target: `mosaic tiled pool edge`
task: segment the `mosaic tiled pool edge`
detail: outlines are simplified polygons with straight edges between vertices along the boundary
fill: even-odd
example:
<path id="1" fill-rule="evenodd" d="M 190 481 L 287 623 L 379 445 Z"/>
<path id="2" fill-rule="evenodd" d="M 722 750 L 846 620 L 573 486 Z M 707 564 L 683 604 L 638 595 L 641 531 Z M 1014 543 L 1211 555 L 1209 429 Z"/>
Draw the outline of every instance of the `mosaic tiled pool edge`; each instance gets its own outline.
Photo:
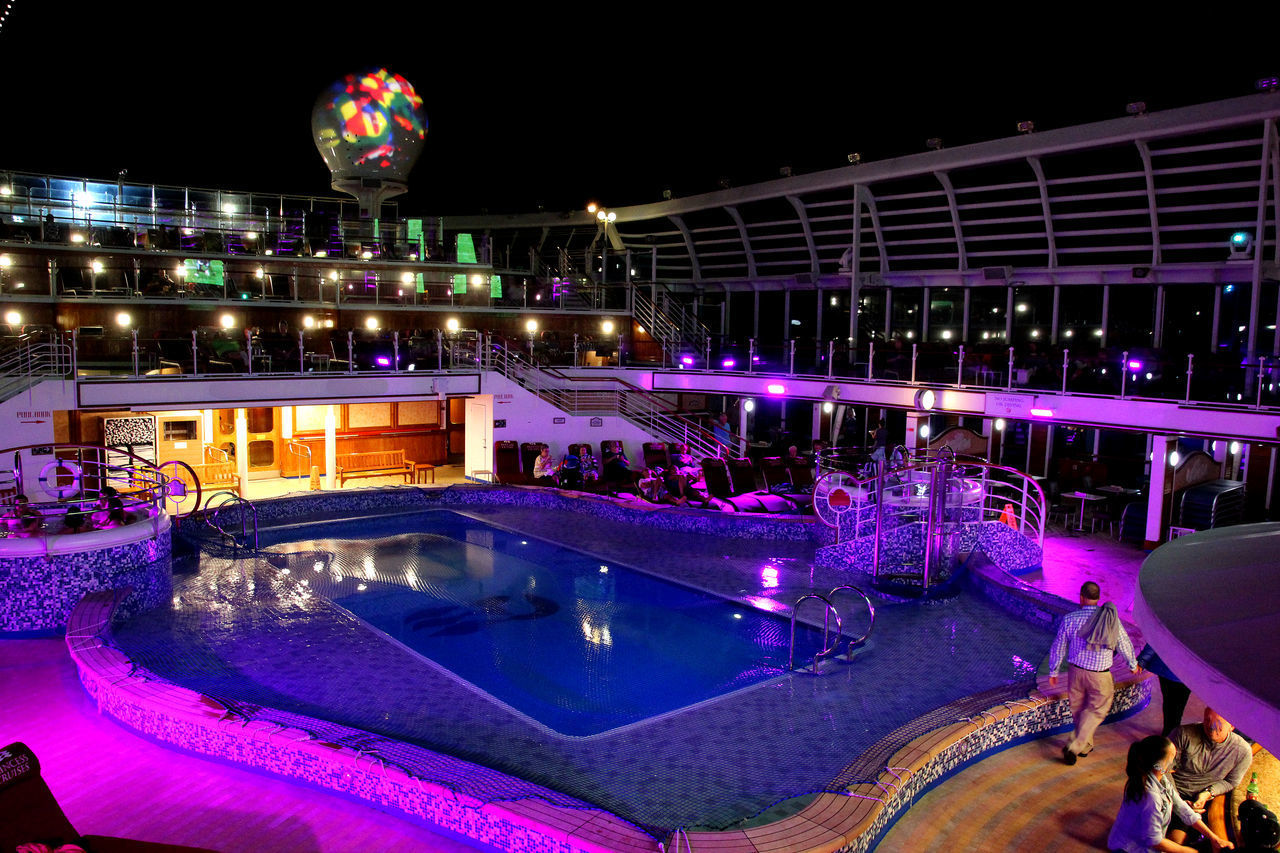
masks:
<path id="1" fill-rule="evenodd" d="M 116 602 L 108 593 L 90 595 L 72 617 L 67 641 L 85 687 L 104 712 L 154 738 L 234 763 L 245 764 L 355 797 L 450 830 L 504 850 L 595 851 L 654 850 L 657 843 L 631 825 L 604 812 L 570 810 L 534 800 L 484 804 L 383 765 L 356 752 L 315 741 L 303 731 L 238 724 L 225 720 L 225 709 L 193 691 L 145 679 L 127 658 L 101 642 Z M 717 850 L 756 851 L 754 839 L 805 836 L 807 849 L 864 853 L 918 796 L 967 763 L 1015 742 L 1063 728 L 1070 719 L 1065 697 L 1032 693 L 1027 700 L 996 706 L 968 722 L 949 725 L 912 741 L 896 754 L 876 782 L 852 786 L 845 796 L 824 793 L 798 814 L 763 827 L 714 833 L 690 833 L 695 847 L 713 844 Z M 586 508 L 593 502 L 544 492 L 463 488 L 459 490 L 399 490 L 346 494 L 357 501 L 305 501 L 306 510 L 353 512 L 454 504 L 511 503 L 538 506 L 572 501 Z M 1031 593 L 997 569 L 976 573 L 988 595 L 1036 621 L 1050 620 L 1067 606 L 1050 597 Z M 1150 684 L 1143 678 L 1118 682 L 1112 716 L 1124 716 L 1144 706 L 1150 695 Z M 599 515 L 634 522 L 637 509 L 605 502 Z M 293 506 L 268 516 L 296 519 L 301 508 L 293 498 L 284 500 Z"/>

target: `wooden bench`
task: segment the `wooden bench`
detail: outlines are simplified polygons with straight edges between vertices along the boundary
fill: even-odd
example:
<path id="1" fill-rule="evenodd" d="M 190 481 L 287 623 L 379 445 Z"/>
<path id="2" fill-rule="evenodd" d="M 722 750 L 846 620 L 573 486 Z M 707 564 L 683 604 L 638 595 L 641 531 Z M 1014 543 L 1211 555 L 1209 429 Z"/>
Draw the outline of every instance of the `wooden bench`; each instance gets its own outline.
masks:
<path id="1" fill-rule="evenodd" d="M 233 491 L 238 495 L 243 496 L 242 484 L 233 462 L 224 462 L 195 464 L 191 466 L 197 477 L 206 498 L 213 492 L 224 489 Z M 181 466 L 175 466 L 179 479 L 183 480 L 189 488 L 194 488 L 195 484 L 187 481 L 186 472 Z"/>
<path id="2" fill-rule="evenodd" d="M 338 455 L 336 459 L 335 478 L 340 488 L 349 479 L 365 477 L 394 476 L 403 476 L 406 483 L 411 483 L 414 475 L 414 461 L 405 459 L 405 450 L 350 453 Z"/>

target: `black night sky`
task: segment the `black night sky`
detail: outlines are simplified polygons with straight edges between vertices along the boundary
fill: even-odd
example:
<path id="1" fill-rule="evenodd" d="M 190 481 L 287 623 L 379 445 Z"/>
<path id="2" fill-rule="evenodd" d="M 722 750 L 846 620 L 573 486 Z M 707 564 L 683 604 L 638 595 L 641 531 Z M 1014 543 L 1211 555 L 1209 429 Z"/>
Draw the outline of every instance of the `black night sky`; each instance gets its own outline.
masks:
<path id="1" fill-rule="evenodd" d="M 127 168 L 130 181 L 274 192 L 330 194 L 328 174 L 310 139 L 309 114 L 318 92 L 345 73 L 381 64 L 410 79 L 424 99 L 430 129 L 404 207 L 429 214 L 578 209 L 592 198 L 616 206 L 657 201 L 667 187 L 679 196 L 774 178 L 785 165 L 799 173 L 843 166 L 850 151 L 872 160 L 921 151 L 927 138 L 938 135 L 948 147 L 1012 135 L 1019 120 L 1032 119 L 1040 130 L 1121 116 L 1128 101 L 1146 100 L 1151 111 L 1253 93 L 1256 78 L 1280 73 L 1280 52 L 1266 45 L 1271 26 L 1200 20 L 1178 32 L 1158 33 L 1135 12 L 1126 20 L 1075 11 L 1037 24 L 975 13 L 923 19 L 925 12 L 745 11 L 745 7 L 713 6 L 718 21 L 695 23 L 693 7 L 617 4 L 539 6 L 523 13 L 433 3 L 416 12 L 392 5 L 227 3 L 68 4 L 15 0 L 0 30 L 0 74 L 9 95 L 0 167 L 104 180 Z"/>

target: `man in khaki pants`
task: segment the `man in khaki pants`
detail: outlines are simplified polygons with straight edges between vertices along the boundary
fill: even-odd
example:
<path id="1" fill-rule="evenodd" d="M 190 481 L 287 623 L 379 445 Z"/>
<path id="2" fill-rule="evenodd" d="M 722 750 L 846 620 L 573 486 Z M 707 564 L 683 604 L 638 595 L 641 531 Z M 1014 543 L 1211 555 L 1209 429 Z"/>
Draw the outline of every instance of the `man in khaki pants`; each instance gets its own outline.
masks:
<path id="1" fill-rule="evenodd" d="M 1056 685 L 1058 673 L 1065 658 L 1069 664 L 1068 696 L 1074 723 L 1074 735 L 1062 751 L 1064 762 L 1069 765 L 1075 764 L 1078 756 L 1088 755 L 1093 749 L 1093 733 L 1105 718 L 1111 706 L 1114 688 L 1111 670 L 1114 653 L 1118 651 L 1133 672 L 1137 673 L 1138 668 L 1131 641 L 1119 619 L 1112 603 L 1099 607 L 1100 589 L 1097 583 L 1089 581 L 1082 585 L 1079 600 L 1082 607 L 1063 617 L 1050 652 L 1050 685 Z"/>

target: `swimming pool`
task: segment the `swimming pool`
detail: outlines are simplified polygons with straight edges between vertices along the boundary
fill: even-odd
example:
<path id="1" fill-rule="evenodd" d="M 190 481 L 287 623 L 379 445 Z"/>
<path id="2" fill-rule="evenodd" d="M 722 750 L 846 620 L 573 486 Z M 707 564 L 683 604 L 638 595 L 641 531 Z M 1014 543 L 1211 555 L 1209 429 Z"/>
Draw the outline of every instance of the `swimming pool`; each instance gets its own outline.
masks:
<path id="1" fill-rule="evenodd" d="M 789 622 L 784 618 L 531 537 L 505 530 L 448 509 L 410 515 L 326 525 L 326 537 L 272 545 L 270 562 L 306 581 L 311 590 L 523 715 L 564 735 L 590 736 L 719 696 L 782 674 L 788 662 Z M 821 648 L 821 633 L 799 625 L 796 647 L 810 653 Z"/>
<path id="2" fill-rule="evenodd" d="M 206 556 L 199 574 L 178 582 L 178 604 L 117 628 L 117 641 L 139 662 L 165 677 L 222 698 L 233 676 L 254 689 L 250 702 L 327 720 L 453 755 L 562 791 L 648 827 L 725 826 L 782 799 L 825 787 L 855 758 L 888 732 L 938 706 L 993 686 L 1028 683 L 1049 642 L 1048 632 L 1011 617 L 974 594 L 930 606 L 878 604 L 876 633 L 854 665 L 838 664 L 827 676 L 786 675 L 724 697 L 585 738 L 562 737 L 380 636 L 277 567 L 261 561 L 248 566 Z M 814 568 L 811 543 L 729 540 L 700 534 L 672 532 L 533 508 L 478 506 L 468 514 L 540 537 L 585 544 L 607 565 L 623 562 L 762 607 L 784 606 L 809 589 L 827 589 L 847 579 L 835 570 Z M 314 531 L 294 529 L 283 538 L 316 539 Z M 304 562 L 302 573 L 323 575 Z M 153 639 L 162 652 L 147 652 Z"/>

